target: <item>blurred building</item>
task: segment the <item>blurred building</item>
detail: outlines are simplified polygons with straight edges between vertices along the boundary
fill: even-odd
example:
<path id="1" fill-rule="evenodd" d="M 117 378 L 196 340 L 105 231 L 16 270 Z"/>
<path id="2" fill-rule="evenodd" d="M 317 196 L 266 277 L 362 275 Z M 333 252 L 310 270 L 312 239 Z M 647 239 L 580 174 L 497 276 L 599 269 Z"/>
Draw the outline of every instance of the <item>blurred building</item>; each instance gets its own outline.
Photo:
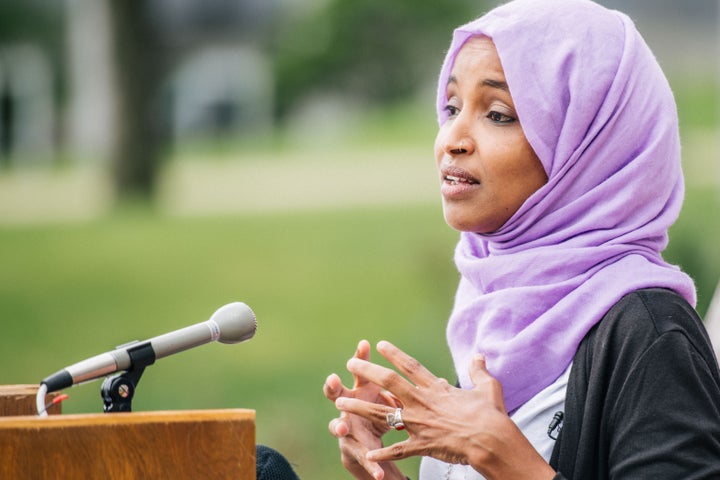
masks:
<path id="1" fill-rule="evenodd" d="M 39 46 L 29 42 L 19 42 L 0 46 L 0 162 L 7 165 L 13 160 L 25 162 L 35 162 L 49 159 L 54 149 L 54 132 L 56 115 L 53 86 L 53 70 L 47 55 Z"/>
<path id="2" fill-rule="evenodd" d="M 50 41 L 60 49 L 46 49 L 48 41 L 32 32 L 16 32 L 15 36 L 0 37 L 0 156 L 4 164 L 20 164 L 39 160 L 49 162 L 53 150 L 64 149 L 73 152 L 73 158 L 104 159 L 109 155 L 117 125 L 117 89 L 113 41 L 111 0 L 65 0 L 64 9 L 43 6 L 43 2 L 31 1 L 31 9 L 21 1 L 2 0 L 0 9 L 13 13 L 5 15 L 7 22 L 15 15 L 27 17 L 44 8 L 54 21 Z M 155 28 L 159 45 L 147 46 L 160 52 L 163 116 L 173 137 L 230 135 L 271 128 L 273 111 L 273 83 L 272 64 L 267 53 L 267 40 L 271 30 L 272 12 L 280 3 L 267 0 L 218 0 L 211 2 L 188 0 L 145 0 L 143 9 Z"/>
<path id="3" fill-rule="evenodd" d="M 264 0 L 221 0 L 210 2 L 200 2 L 193 0 L 148 0 L 145 7 L 156 34 L 158 45 L 154 45 L 160 63 L 162 116 L 173 139 L 235 135 L 272 127 L 273 91 L 272 65 L 268 58 L 266 41 L 275 3 Z M 104 123 L 106 131 L 112 131 L 114 91 L 112 53 L 108 0 L 67 0 L 69 22 L 75 26 L 70 35 L 84 36 L 70 43 L 70 55 L 76 59 L 73 85 L 79 86 L 84 82 L 86 88 L 75 88 L 70 101 L 75 110 L 73 126 L 73 144 L 78 148 L 96 150 L 112 141 L 97 132 Z M 98 68 L 109 73 L 87 80 L 88 73 Z M 105 31 L 105 39 L 98 44 L 97 38 Z M 101 112 L 96 109 L 99 103 L 104 106 Z M 98 102 L 98 96 L 104 96 L 104 101 Z"/>

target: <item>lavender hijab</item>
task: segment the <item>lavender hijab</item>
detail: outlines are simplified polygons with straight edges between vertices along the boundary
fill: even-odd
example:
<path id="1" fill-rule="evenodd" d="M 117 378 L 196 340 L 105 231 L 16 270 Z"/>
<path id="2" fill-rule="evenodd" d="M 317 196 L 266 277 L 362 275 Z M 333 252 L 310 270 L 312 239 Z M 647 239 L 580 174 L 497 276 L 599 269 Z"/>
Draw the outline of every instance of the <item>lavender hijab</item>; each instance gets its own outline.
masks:
<path id="1" fill-rule="evenodd" d="M 484 16 L 456 30 L 440 76 L 437 107 L 440 124 L 445 121 L 446 85 L 458 51 L 469 37 L 483 35 L 491 38 L 496 46 L 523 130 L 547 172 L 549 182 L 533 194 L 498 231 L 485 235 L 462 232 L 455 257 L 461 278 L 446 334 L 462 387 L 472 387 L 468 372 L 471 358 L 477 351 L 485 354 L 490 372 L 502 382 L 507 411 L 513 411 L 551 383 L 568 367 L 583 337 L 624 294 L 647 286 L 673 289 L 694 305 L 696 293 L 691 279 L 660 256 L 668 241 L 667 230 L 679 214 L 683 197 L 678 121 L 672 92 L 656 60 L 628 17 L 586 0 L 517 0 L 499 7 Z"/>

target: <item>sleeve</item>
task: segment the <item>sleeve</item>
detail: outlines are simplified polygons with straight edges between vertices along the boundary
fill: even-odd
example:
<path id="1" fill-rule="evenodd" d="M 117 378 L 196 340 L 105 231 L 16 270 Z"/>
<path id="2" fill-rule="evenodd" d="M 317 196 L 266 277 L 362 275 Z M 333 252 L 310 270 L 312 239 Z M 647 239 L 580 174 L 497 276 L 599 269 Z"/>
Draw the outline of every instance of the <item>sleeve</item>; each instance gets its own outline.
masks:
<path id="1" fill-rule="evenodd" d="M 720 478 L 720 387 L 712 369 L 682 331 L 670 331 L 661 335 L 637 359 L 624 380 L 620 392 L 610 410 L 607 427 L 609 479 L 647 478 L 660 479 L 699 479 Z"/>
<path id="2" fill-rule="evenodd" d="M 256 480 L 299 480 L 290 463 L 282 454 L 275 450 L 264 445 L 256 445 Z"/>

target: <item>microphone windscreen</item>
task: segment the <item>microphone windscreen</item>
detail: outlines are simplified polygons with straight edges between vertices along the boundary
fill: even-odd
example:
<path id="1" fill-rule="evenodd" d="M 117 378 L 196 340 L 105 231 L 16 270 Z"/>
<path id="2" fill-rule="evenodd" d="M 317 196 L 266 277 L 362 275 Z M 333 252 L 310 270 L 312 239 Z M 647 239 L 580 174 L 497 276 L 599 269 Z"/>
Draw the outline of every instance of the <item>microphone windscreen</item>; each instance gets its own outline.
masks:
<path id="1" fill-rule="evenodd" d="M 218 326 L 220 331 L 218 341 L 222 343 L 238 343 L 253 337 L 257 328 L 257 322 L 255 314 L 249 306 L 241 302 L 233 302 L 223 306 L 213 313 L 210 320 L 215 322 Z"/>

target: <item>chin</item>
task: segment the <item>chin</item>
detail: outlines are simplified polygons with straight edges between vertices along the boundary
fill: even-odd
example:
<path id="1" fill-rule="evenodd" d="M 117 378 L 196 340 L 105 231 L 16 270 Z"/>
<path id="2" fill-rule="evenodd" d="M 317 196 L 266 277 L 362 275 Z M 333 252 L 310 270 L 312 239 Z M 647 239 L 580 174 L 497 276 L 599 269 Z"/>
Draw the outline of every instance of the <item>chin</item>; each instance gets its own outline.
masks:
<path id="1" fill-rule="evenodd" d="M 491 233 L 499 229 L 503 224 L 496 226 L 493 224 L 489 224 L 485 222 L 478 221 L 478 219 L 473 217 L 469 218 L 465 215 L 458 215 L 457 212 L 453 212 L 448 209 L 444 209 L 444 218 L 449 227 L 460 232 L 465 232 L 483 234 Z"/>
<path id="2" fill-rule="evenodd" d="M 444 217 L 446 222 L 449 227 L 460 232 L 478 232 L 477 226 L 473 222 L 466 219 L 453 214 L 445 210 Z"/>

